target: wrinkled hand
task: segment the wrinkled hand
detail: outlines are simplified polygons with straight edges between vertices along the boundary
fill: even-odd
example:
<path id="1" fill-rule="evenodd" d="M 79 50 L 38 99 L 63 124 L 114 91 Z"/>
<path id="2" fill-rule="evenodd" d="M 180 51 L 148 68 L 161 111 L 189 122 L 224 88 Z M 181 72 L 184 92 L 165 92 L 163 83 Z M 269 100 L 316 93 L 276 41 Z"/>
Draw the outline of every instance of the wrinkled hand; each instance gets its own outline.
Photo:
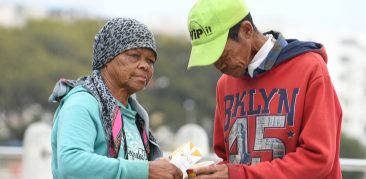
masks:
<path id="1" fill-rule="evenodd" d="M 183 175 L 180 169 L 178 168 L 173 164 L 166 160 L 162 159 L 161 160 L 157 160 L 149 162 L 149 179 L 182 179 L 183 177 Z"/>
<path id="2" fill-rule="evenodd" d="M 207 179 L 211 178 L 220 179 L 229 179 L 228 168 L 225 164 L 220 164 L 222 165 L 212 165 L 204 167 L 196 168 L 193 170 L 196 174 L 198 176 L 194 177 L 191 177 L 191 179 Z"/>

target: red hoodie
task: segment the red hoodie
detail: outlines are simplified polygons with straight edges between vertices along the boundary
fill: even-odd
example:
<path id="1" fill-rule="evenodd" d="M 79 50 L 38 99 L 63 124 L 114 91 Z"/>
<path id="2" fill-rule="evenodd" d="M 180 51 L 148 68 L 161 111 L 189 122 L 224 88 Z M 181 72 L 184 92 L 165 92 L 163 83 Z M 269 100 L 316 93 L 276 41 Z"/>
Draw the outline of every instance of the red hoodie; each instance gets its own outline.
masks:
<path id="1" fill-rule="evenodd" d="M 216 107 L 214 133 L 214 151 L 227 164 L 230 178 L 237 179 L 336 179 L 342 178 L 339 161 L 339 148 L 342 112 L 337 96 L 332 84 L 326 65 L 327 57 L 323 47 L 316 52 L 306 52 L 294 57 L 253 78 L 246 76 L 236 78 L 226 75 L 222 75 L 217 84 Z"/>

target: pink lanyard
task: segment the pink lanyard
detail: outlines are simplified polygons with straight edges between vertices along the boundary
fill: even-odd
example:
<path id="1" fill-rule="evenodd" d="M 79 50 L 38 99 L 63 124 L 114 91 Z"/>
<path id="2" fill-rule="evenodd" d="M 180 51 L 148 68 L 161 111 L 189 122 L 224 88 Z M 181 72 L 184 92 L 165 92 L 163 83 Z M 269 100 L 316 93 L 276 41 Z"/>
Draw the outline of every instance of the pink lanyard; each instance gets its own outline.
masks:
<path id="1" fill-rule="evenodd" d="M 113 122 L 112 131 L 113 142 L 110 146 L 109 149 L 109 153 L 111 157 L 117 158 L 121 142 L 121 137 L 123 137 L 124 141 L 124 145 L 125 159 L 128 159 L 127 150 L 127 143 L 124 129 L 123 128 L 123 119 L 120 110 L 119 106 L 118 105 L 116 106 L 117 110 L 115 118 Z M 122 133 L 122 134 L 120 133 L 121 131 Z"/>
<path id="2" fill-rule="evenodd" d="M 112 130 L 113 144 L 110 145 L 109 149 L 109 153 L 111 157 L 117 158 L 119 149 L 121 142 L 121 137 L 123 137 L 124 143 L 124 155 L 125 159 L 128 159 L 127 142 L 124 129 L 123 128 L 123 119 L 120 110 L 119 106 L 117 104 L 117 110 L 115 118 L 113 122 Z M 149 157 L 150 153 L 150 148 L 148 138 L 148 136 L 143 126 L 142 127 L 143 123 L 139 122 L 140 126 L 137 126 L 141 128 L 140 135 L 142 138 L 145 149 L 146 152 Z M 122 135 L 121 133 L 122 131 Z"/>

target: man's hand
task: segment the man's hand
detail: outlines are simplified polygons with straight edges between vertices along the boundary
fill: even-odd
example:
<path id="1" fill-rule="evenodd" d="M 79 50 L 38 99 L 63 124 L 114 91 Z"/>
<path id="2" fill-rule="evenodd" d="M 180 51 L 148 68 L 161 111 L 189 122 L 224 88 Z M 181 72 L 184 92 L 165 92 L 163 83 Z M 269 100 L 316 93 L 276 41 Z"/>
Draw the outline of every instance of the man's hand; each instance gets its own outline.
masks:
<path id="1" fill-rule="evenodd" d="M 212 165 L 204 167 L 196 168 L 193 170 L 196 174 L 196 177 L 191 177 L 191 179 L 207 179 L 211 178 L 220 179 L 229 179 L 228 168 L 225 164 L 220 164 L 222 165 Z"/>
<path id="2" fill-rule="evenodd" d="M 180 169 L 178 168 L 173 164 L 166 160 L 160 159 L 162 160 L 157 160 L 149 162 L 149 179 L 182 179 L 183 177 L 183 175 Z"/>

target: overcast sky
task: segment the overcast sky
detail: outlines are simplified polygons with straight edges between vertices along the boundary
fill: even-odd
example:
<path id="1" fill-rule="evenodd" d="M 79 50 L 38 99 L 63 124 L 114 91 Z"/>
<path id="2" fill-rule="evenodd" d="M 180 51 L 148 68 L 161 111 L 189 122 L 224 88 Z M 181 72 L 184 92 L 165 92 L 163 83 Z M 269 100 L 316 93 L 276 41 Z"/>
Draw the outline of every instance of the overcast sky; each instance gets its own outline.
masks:
<path id="1" fill-rule="evenodd" d="M 246 0 L 252 14 L 258 24 L 273 24 L 282 23 L 291 24 L 295 26 L 301 26 L 321 28 L 332 30 L 366 31 L 366 0 L 271 0 Z M 107 17 L 121 17 L 121 16 L 134 18 L 141 21 L 154 28 L 176 31 L 186 31 L 186 23 L 189 10 L 196 0 L 0 0 L 0 2 L 15 3 L 43 7 L 43 8 L 68 9 L 78 10 Z"/>

